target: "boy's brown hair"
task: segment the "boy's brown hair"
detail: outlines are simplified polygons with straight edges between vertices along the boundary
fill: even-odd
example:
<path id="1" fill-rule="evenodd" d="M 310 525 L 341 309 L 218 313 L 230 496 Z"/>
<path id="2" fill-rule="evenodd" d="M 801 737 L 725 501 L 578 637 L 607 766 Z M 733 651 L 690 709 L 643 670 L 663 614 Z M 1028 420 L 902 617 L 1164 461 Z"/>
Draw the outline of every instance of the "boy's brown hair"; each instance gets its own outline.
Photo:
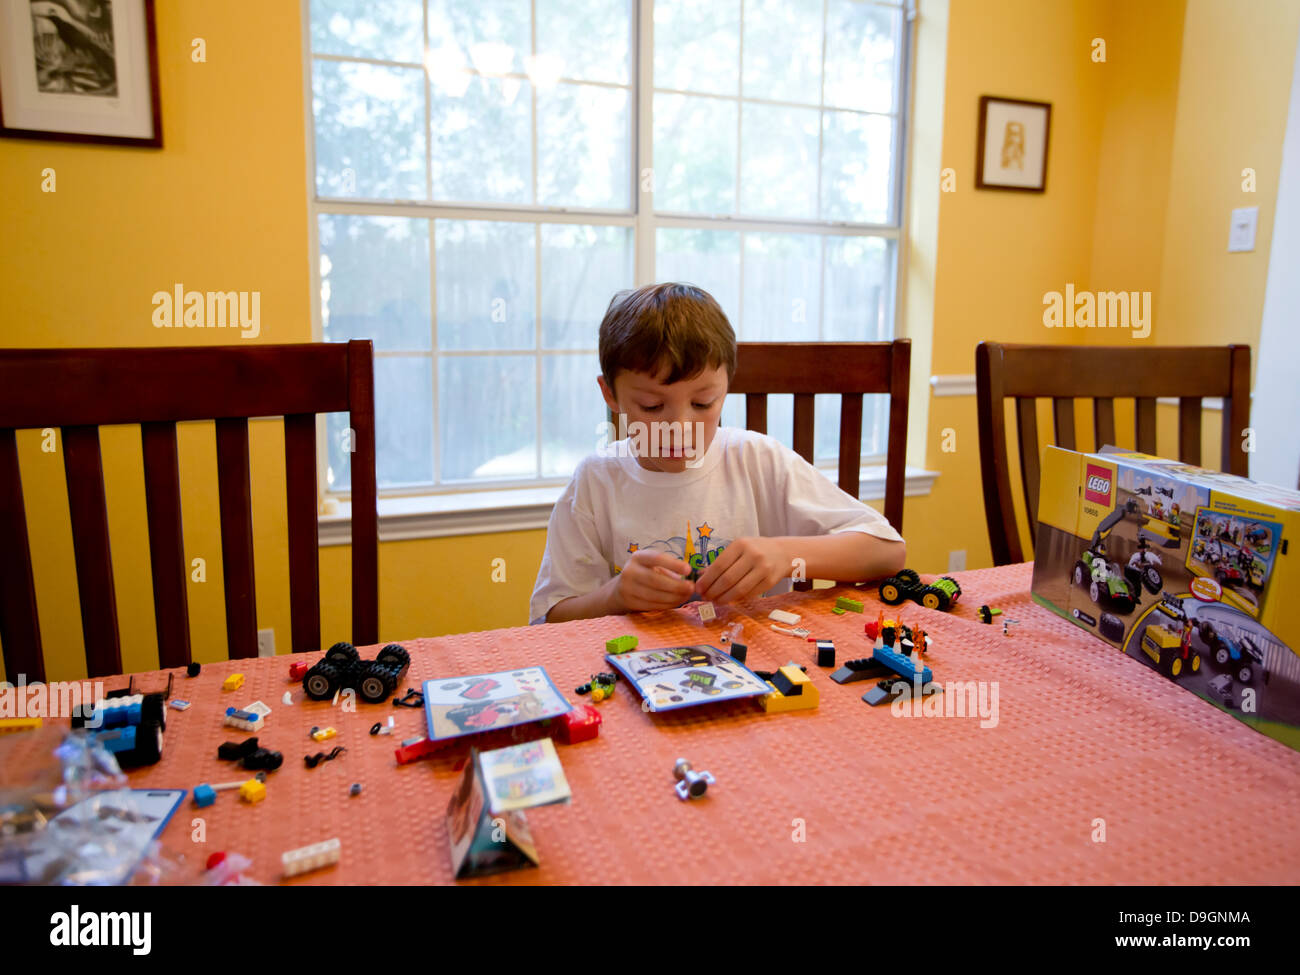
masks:
<path id="1" fill-rule="evenodd" d="M 716 300 L 705 291 L 690 284 L 667 282 L 615 294 L 600 325 L 598 349 L 602 373 L 611 390 L 618 373 L 625 370 L 657 375 L 667 366 L 665 385 L 691 378 L 707 368 L 726 367 L 729 382 L 736 369 L 736 341 L 734 331 Z"/>

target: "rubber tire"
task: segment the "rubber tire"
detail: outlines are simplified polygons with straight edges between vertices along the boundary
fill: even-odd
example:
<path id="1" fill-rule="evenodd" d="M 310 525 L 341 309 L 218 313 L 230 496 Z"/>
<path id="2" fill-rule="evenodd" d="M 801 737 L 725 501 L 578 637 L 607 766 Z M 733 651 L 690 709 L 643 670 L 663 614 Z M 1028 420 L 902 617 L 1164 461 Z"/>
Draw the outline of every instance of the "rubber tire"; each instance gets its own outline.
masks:
<path id="1" fill-rule="evenodd" d="M 1163 587 L 1163 580 L 1159 571 L 1153 568 L 1148 568 L 1142 572 L 1142 583 L 1151 595 L 1158 595 Z"/>
<path id="2" fill-rule="evenodd" d="M 920 575 L 914 570 L 908 569 L 904 569 L 899 571 L 895 577 L 905 588 L 909 586 L 922 586 Z"/>
<path id="3" fill-rule="evenodd" d="M 375 658 L 375 662 L 400 670 L 405 667 L 409 666 L 410 660 L 409 652 L 399 644 L 389 644 L 381 649 Z"/>
<path id="4" fill-rule="evenodd" d="M 1106 639 L 1118 642 L 1123 638 L 1125 629 L 1123 621 L 1113 614 L 1109 613 L 1103 613 L 1098 624 L 1098 634 Z"/>
<path id="5" fill-rule="evenodd" d="M 156 764 L 161 758 L 162 750 L 162 729 L 157 721 L 143 721 L 136 727 L 136 747 L 129 752 L 125 753 L 126 761 L 122 762 L 122 756 L 119 756 L 119 763 L 126 767 L 137 767 Z"/>
<path id="6" fill-rule="evenodd" d="M 304 675 L 303 682 L 304 693 L 315 700 L 330 700 L 341 685 L 341 675 L 339 669 L 326 661 L 320 661 Z"/>
<path id="7" fill-rule="evenodd" d="M 1090 597 L 1095 604 L 1100 604 L 1101 598 L 1101 591 L 1099 583 L 1092 581 L 1089 586 L 1089 593 Z"/>
<path id="8" fill-rule="evenodd" d="M 1201 659 L 1198 654 L 1191 654 L 1191 671 L 1195 673 L 1199 672 Z"/>
<path id="9" fill-rule="evenodd" d="M 888 605 L 899 605 L 904 599 L 901 589 L 897 583 L 897 576 L 881 584 L 879 591 L 879 598 Z"/>
<path id="10" fill-rule="evenodd" d="M 1215 650 L 1215 661 L 1221 666 L 1226 665 L 1229 661 L 1229 651 L 1224 647 L 1220 647 Z"/>
<path id="11" fill-rule="evenodd" d="M 344 667 L 359 660 L 359 653 L 353 645 L 344 641 L 340 641 L 328 649 L 323 660 L 335 666 Z"/>
<path id="12" fill-rule="evenodd" d="M 141 723 L 152 720 L 157 721 L 161 729 L 165 734 L 166 728 L 165 703 L 163 699 L 164 695 L 160 693 L 144 695 L 142 703 L 141 716 Z"/>
<path id="13" fill-rule="evenodd" d="M 1238 672 L 1237 676 L 1239 681 L 1244 684 L 1249 684 L 1252 680 L 1254 675 L 1253 670 L 1249 665 L 1243 665 Z"/>
<path id="14" fill-rule="evenodd" d="M 1175 679 L 1181 674 L 1182 668 L 1182 658 L 1176 655 L 1171 660 L 1168 668 L 1168 672 L 1171 679 Z"/>
<path id="15" fill-rule="evenodd" d="M 941 610 L 947 608 L 942 605 L 945 598 L 942 592 L 933 588 L 927 588 L 922 594 L 920 601 L 922 606 L 934 610 Z"/>
<path id="16" fill-rule="evenodd" d="M 1073 573 L 1073 580 L 1075 585 L 1081 586 L 1085 584 L 1086 578 L 1085 568 L 1084 563 L 1080 562 L 1075 565 Z"/>

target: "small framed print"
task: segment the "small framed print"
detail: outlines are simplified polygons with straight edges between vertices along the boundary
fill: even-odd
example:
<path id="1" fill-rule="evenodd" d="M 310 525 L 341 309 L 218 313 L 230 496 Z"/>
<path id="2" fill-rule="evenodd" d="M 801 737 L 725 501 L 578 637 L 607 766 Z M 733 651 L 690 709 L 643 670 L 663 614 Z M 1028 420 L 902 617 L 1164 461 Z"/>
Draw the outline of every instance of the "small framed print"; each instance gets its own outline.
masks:
<path id="1" fill-rule="evenodd" d="M 153 0 L 6 0 L 0 4 L 0 137 L 153 147 L 162 147 L 154 6 Z"/>
<path id="2" fill-rule="evenodd" d="M 1051 103 L 982 95 L 979 104 L 978 140 L 976 170 L 976 188 L 1036 192 L 1045 192 L 1051 111 Z"/>

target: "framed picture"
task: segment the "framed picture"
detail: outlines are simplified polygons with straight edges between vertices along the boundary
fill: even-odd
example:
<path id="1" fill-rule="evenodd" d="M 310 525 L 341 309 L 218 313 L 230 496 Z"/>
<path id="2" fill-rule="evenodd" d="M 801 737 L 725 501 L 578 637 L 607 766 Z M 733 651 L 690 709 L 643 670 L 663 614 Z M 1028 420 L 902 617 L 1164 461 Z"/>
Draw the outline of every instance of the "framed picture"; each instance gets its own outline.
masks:
<path id="1" fill-rule="evenodd" d="M 982 95 L 979 104 L 978 140 L 975 183 L 977 188 L 1038 192 L 1045 191 L 1051 110 L 1051 103 Z"/>
<path id="2" fill-rule="evenodd" d="M 153 0 L 6 0 L 0 4 L 0 137 L 6 137 L 152 147 L 161 147 L 162 139 Z"/>

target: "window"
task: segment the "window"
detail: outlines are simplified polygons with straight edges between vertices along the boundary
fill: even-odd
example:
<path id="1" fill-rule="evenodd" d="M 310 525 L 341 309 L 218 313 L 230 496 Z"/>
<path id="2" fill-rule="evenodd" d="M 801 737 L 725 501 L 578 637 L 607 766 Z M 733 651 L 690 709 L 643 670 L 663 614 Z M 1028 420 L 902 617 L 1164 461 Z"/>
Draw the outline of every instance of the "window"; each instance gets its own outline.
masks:
<path id="1" fill-rule="evenodd" d="M 596 384 L 596 328 L 614 291 L 657 280 L 689 280 L 716 295 L 742 341 L 887 339 L 894 334 L 907 24 L 898 2 L 845 0 L 309 0 L 313 197 L 320 335 L 327 342 L 367 336 L 375 341 L 378 477 L 385 493 L 440 492 L 563 482 L 597 444 L 605 411 Z M 330 419 L 328 489 L 346 493 L 349 480 L 341 417 Z M 834 455 L 839 432 L 835 397 L 818 398 L 817 454 Z M 864 424 L 863 459 L 883 454 L 885 412 L 869 400 Z M 773 397 L 769 431 L 789 440 L 792 408 L 789 398 Z M 742 425 L 742 404 L 729 402 L 722 422 Z"/>

